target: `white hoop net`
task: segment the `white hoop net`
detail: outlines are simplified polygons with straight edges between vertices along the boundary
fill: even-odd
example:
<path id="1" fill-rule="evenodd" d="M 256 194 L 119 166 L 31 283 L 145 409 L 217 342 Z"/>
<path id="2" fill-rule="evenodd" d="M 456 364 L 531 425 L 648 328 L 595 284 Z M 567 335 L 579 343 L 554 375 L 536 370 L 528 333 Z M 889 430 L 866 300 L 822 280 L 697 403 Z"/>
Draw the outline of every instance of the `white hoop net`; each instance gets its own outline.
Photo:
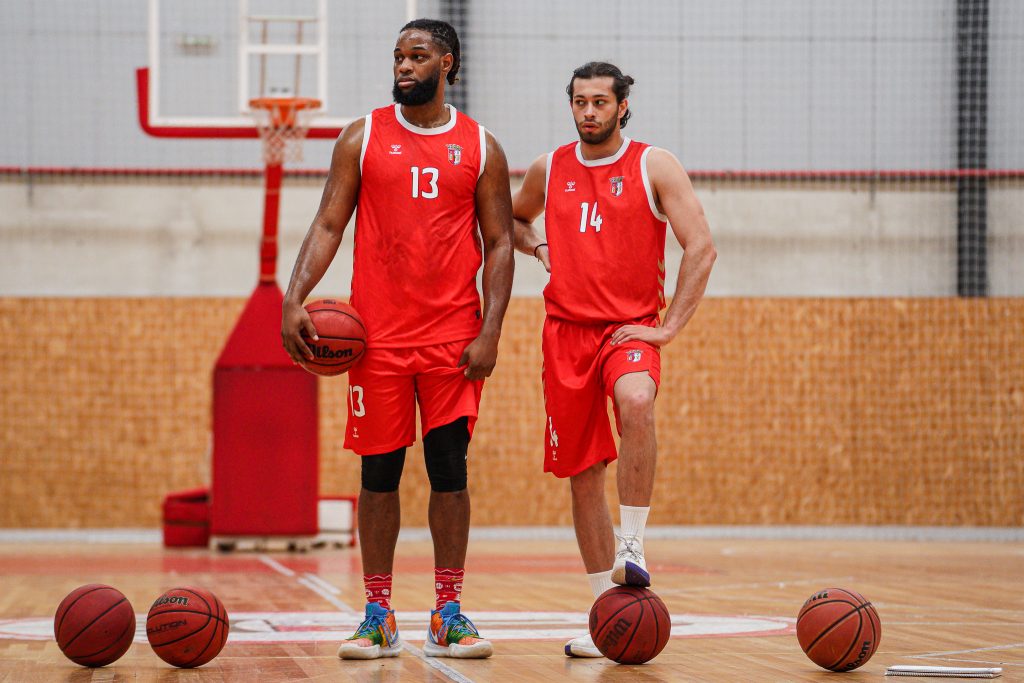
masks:
<path id="1" fill-rule="evenodd" d="M 286 162 L 298 162 L 303 160 L 303 142 L 306 137 L 312 121 L 318 113 L 319 103 L 314 100 L 297 99 L 289 101 L 280 101 L 258 106 L 254 103 L 250 110 L 263 144 L 263 156 L 265 164 L 282 164 Z"/>

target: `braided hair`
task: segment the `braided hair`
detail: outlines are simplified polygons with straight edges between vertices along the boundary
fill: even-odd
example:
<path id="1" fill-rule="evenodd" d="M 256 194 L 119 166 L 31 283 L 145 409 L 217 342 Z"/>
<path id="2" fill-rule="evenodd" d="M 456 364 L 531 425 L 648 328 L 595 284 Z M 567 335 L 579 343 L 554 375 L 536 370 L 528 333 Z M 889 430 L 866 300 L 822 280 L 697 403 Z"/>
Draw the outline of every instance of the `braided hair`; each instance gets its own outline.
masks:
<path id="1" fill-rule="evenodd" d="M 447 76 L 447 83 L 452 84 L 457 82 L 457 74 L 461 65 L 461 47 L 457 32 L 451 24 L 440 20 L 428 19 L 416 19 L 403 26 L 400 32 L 413 29 L 423 30 L 429 32 L 434 43 L 440 47 L 444 53 L 451 53 L 453 57 L 453 65 Z"/>
<path id="2" fill-rule="evenodd" d="M 591 61 L 575 69 L 566 90 L 571 102 L 573 95 L 574 82 L 577 78 L 585 80 L 600 77 L 611 77 L 613 81 L 612 89 L 618 103 L 629 96 L 630 88 L 635 82 L 631 76 L 626 75 L 615 65 L 605 62 Z M 627 108 L 620 120 L 620 128 L 625 128 L 627 123 L 631 116 L 631 111 Z"/>

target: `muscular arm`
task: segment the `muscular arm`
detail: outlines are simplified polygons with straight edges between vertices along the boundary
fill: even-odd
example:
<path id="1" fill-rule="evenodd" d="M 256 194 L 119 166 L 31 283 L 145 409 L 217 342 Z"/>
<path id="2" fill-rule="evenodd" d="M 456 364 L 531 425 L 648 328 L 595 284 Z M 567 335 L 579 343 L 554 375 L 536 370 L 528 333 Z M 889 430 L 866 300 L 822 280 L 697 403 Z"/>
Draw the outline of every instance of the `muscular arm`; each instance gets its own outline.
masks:
<path id="1" fill-rule="evenodd" d="M 312 358 L 312 354 L 300 335 L 303 329 L 310 338 L 316 338 L 316 332 L 312 322 L 302 305 L 306 298 L 323 276 L 333 259 L 341 242 L 345 228 L 355 208 L 360 184 L 359 160 L 363 136 L 364 121 L 359 119 L 345 128 L 335 145 L 330 169 L 319 208 L 303 241 L 284 297 L 281 334 L 285 349 L 296 363 L 306 358 Z"/>
<path id="2" fill-rule="evenodd" d="M 483 286 L 483 320 L 480 334 L 464 351 L 459 365 L 466 365 L 465 374 L 468 379 L 478 380 L 490 376 L 496 362 L 498 341 L 504 316 L 510 299 L 514 268 L 512 214 L 507 160 L 501 147 L 488 131 L 486 135 L 486 165 L 477 185 L 475 200 L 484 251 Z"/>
<path id="3" fill-rule="evenodd" d="M 630 325 L 622 327 L 613 334 L 612 343 L 621 343 L 635 338 L 660 346 L 672 340 L 690 320 L 704 294 L 712 266 L 717 255 L 701 203 L 695 194 L 689 177 L 677 159 L 666 150 L 652 149 L 647 158 L 648 173 L 658 209 L 669 218 L 674 235 L 685 251 L 680 264 L 676 289 L 661 326 L 657 328 Z"/>
<path id="4" fill-rule="evenodd" d="M 527 172 L 521 187 L 513 199 L 512 208 L 515 224 L 515 248 L 522 253 L 537 257 L 542 263 L 547 271 L 550 272 L 549 251 L 545 245 L 545 240 L 534 227 L 533 221 L 544 211 L 547 155 L 542 155 L 533 162 Z"/>

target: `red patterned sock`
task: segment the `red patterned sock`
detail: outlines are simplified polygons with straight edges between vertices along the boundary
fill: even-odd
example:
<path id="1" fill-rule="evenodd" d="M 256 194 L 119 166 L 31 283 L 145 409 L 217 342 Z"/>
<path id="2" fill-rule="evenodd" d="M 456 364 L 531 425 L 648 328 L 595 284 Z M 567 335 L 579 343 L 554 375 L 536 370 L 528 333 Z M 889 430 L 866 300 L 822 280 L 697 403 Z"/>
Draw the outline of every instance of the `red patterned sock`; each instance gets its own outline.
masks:
<path id="1" fill-rule="evenodd" d="M 439 610 L 448 602 L 460 602 L 463 581 L 465 570 L 461 568 L 435 568 L 435 581 L 436 603 L 435 609 Z"/>
<path id="2" fill-rule="evenodd" d="M 390 609 L 390 602 L 392 586 L 392 574 L 364 574 L 363 579 L 367 602 L 375 602 L 386 609 Z"/>

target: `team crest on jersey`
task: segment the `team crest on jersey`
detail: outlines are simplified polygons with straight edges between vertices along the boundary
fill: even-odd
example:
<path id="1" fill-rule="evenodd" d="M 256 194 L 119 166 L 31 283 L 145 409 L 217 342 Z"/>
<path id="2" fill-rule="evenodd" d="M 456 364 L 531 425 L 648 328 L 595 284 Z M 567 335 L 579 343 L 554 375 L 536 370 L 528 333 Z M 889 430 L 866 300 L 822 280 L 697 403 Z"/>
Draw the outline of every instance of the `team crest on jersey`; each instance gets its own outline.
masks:
<path id="1" fill-rule="evenodd" d="M 390 147 L 390 155 L 401 155 L 401 144 L 391 144 Z"/>
<path id="2" fill-rule="evenodd" d="M 611 195 L 617 197 L 621 195 L 623 187 L 623 176 L 619 176 L 610 178 L 611 190 Z"/>
<path id="3" fill-rule="evenodd" d="M 641 361 L 643 350 L 627 350 L 627 358 L 628 362 L 636 363 Z"/>
<path id="4" fill-rule="evenodd" d="M 462 147 L 457 144 L 449 144 L 446 145 L 448 152 L 448 160 L 453 165 L 458 165 L 461 163 L 462 155 Z"/>

